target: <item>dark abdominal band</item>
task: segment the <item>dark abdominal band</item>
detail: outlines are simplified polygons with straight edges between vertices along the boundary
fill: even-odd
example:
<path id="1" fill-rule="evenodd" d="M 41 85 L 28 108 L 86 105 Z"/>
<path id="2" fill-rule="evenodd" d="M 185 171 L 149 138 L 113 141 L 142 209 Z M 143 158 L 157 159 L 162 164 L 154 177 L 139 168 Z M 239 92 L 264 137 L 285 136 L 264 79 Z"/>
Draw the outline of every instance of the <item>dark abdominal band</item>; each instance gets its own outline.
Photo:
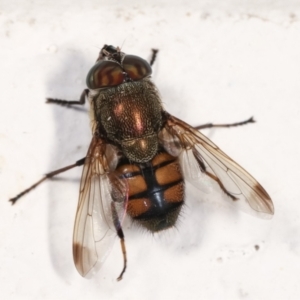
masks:
<path id="1" fill-rule="evenodd" d="M 135 216 L 134 219 L 151 219 L 151 218 L 168 214 L 171 211 L 177 208 L 183 204 L 183 199 L 177 200 L 179 199 L 166 199 L 164 194 L 168 189 L 177 185 L 183 184 L 183 178 L 173 181 L 170 178 L 170 182 L 163 185 L 161 185 L 157 182 L 156 173 L 157 170 L 175 162 L 177 159 L 165 161 L 155 166 L 150 163 L 144 164 L 139 165 L 141 171 L 127 173 L 123 175 L 126 178 L 133 178 L 136 176 L 142 176 L 146 184 L 147 188 L 145 191 L 129 196 L 129 202 L 132 200 L 145 198 L 151 201 L 151 205 L 147 211 L 138 216 Z M 172 174 L 168 174 L 168 172 L 166 172 L 165 176 L 170 176 L 172 179 Z"/>

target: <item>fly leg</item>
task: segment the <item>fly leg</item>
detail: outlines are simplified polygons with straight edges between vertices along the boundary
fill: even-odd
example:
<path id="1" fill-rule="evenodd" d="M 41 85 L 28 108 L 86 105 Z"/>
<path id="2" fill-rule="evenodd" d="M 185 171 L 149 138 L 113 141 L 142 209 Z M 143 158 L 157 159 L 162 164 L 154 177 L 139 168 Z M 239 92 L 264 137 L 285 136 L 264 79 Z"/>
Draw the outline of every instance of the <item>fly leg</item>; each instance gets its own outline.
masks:
<path id="1" fill-rule="evenodd" d="M 250 117 L 250 118 L 244 121 L 228 124 L 217 124 L 209 123 L 193 127 L 198 130 L 210 128 L 214 128 L 219 127 L 219 128 L 223 127 L 233 127 L 238 126 L 245 125 L 249 123 L 255 123 L 255 121 L 253 117 Z"/>
<path id="2" fill-rule="evenodd" d="M 120 220 L 118 216 L 116 207 L 114 201 L 113 203 L 112 201 L 111 206 L 113 221 L 117 234 L 120 239 L 121 246 L 123 257 L 123 268 L 118 278 L 117 279 L 118 281 L 122 280 L 123 274 L 125 273 L 127 265 L 127 256 L 126 251 L 124 234 L 122 229 Z"/>
<path id="3" fill-rule="evenodd" d="M 156 59 L 158 51 L 160 50 L 157 49 L 152 49 L 152 54 L 149 64 L 150 62 L 150 66 L 152 66 L 154 63 Z"/>
<path id="4" fill-rule="evenodd" d="M 13 206 L 16 202 L 16 201 L 24 195 L 28 193 L 39 185 L 46 180 L 51 178 L 59 174 L 71 169 L 75 167 L 81 166 L 84 164 L 85 160 L 85 158 L 79 160 L 73 164 L 57 170 L 53 171 L 49 173 L 45 174 L 45 176 L 35 183 L 25 190 L 9 200 L 12 204 Z"/>
<path id="5" fill-rule="evenodd" d="M 84 105 L 86 100 L 86 96 L 87 98 L 89 94 L 89 89 L 84 89 L 81 95 L 79 100 L 71 101 L 73 100 L 69 101 L 60 99 L 48 98 L 46 98 L 46 103 L 52 103 L 65 106 L 74 105 Z"/>

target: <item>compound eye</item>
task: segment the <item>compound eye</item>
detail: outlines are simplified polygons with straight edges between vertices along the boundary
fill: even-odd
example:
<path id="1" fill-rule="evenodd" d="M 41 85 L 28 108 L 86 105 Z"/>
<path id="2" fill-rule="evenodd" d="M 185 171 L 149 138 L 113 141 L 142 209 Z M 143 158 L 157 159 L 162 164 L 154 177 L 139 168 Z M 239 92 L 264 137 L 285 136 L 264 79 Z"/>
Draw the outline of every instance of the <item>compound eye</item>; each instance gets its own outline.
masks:
<path id="1" fill-rule="evenodd" d="M 114 86 L 122 84 L 124 82 L 124 78 L 123 71 L 120 65 L 114 62 L 110 61 L 100 61 L 94 65 L 89 72 L 87 76 L 86 83 L 89 89 L 96 89 L 110 86 Z"/>
<path id="2" fill-rule="evenodd" d="M 147 61 L 137 56 L 133 55 L 126 55 L 123 61 L 122 65 L 125 71 L 132 80 L 139 80 L 147 76 L 151 75 L 152 71 L 151 67 Z"/>

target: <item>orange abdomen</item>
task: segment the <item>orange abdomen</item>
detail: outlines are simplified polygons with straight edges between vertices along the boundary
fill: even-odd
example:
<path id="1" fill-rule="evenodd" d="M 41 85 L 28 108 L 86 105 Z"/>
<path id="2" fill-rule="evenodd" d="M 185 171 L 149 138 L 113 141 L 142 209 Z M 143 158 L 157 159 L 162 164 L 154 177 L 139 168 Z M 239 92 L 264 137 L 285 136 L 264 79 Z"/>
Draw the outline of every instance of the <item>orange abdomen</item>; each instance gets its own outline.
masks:
<path id="1" fill-rule="evenodd" d="M 129 198 L 127 212 L 132 219 L 136 221 L 149 230 L 154 232 L 166 229 L 173 226 L 177 219 L 184 200 L 184 183 L 182 174 L 178 159 L 165 152 L 159 152 L 149 163 L 139 164 L 131 164 L 127 161 L 120 161 L 117 171 L 122 173 L 128 180 L 129 190 Z"/>

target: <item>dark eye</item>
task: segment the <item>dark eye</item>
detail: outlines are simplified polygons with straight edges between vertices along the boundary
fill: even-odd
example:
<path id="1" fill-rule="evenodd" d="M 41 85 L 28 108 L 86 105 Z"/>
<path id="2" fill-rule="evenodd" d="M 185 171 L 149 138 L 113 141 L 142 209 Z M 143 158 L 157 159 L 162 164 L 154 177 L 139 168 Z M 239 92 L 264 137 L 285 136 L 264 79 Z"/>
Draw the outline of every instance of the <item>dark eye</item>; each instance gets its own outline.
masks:
<path id="1" fill-rule="evenodd" d="M 125 71 L 129 76 L 132 80 L 139 80 L 147 76 L 151 75 L 152 71 L 151 67 L 147 61 L 137 56 L 131 55 L 126 55 L 123 61 L 122 65 Z"/>
<path id="2" fill-rule="evenodd" d="M 123 71 L 121 67 L 121 66 L 114 62 L 110 61 L 99 61 L 99 62 L 95 64 L 89 72 L 87 76 L 86 83 L 89 89 L 96 89 L 109 86 L 115 86 L 120 84 L 123 83 L 124 79 Z"/>

